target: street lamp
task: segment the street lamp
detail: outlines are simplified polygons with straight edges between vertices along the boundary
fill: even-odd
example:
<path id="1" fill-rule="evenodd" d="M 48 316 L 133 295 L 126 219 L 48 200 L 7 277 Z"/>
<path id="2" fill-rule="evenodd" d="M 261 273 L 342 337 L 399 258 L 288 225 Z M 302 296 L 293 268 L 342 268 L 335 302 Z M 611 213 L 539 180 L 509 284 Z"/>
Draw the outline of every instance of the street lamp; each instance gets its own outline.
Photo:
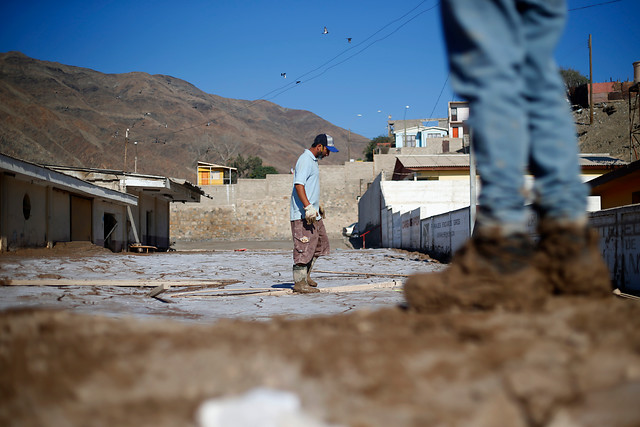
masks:
<path id="1" fill-rule="evenodd" d="M 405 108 L 403 117 L 404 133 L 403 142 L 403 146 L 407 146 L 407 142 L 406 125 L 406 114 L 407 110 L 411 107 L 408 105 L 406 105 Z"/>

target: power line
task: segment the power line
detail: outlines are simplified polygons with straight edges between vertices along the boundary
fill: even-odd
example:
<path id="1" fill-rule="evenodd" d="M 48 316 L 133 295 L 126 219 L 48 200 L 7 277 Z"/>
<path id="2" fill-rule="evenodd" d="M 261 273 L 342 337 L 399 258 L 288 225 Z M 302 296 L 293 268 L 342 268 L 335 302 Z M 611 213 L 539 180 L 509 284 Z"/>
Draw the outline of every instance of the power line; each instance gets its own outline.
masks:
<path id="1" fill-rule="evenodd" d="M 409 16 L 429 0 L 423 0 L 410 10 L 401 16 L 391 21 L 380 28 L 362 41 L 349 47 L 318 66 L 300 75 L 287 84 L 272 90 L 252 101 L 242 108 L 234 108 L 236 114 L 237 113 L 247 109 L 260 100 L 269 101 L 279 96 L 288 91 L 322 76 L 330 70 L 350 60 L 359 55 L 372 46 L 392 36 L 409 23 L 423 14 L 432 10 L 439 6 L 439 1 L 433 5 L 415 14 L 403 22 L 389 33 L 372 41 L 364 46 L 363 45 L 387 28 Z M 575 11 L 617 3 L 623 0 L 611 0 L 584 6 L 568 9 L 568 11 Z M 166 133 L 166 135 L 172 135 L 199 127 L 209 123 L 214 120 L 207 120 L 207 121 Z M 435 110 L 448 81 L 448 74 L 430 116 L 432 116 Z M 355 49 L 358 51 L 338 62 L 333 63 L 336 59 Z M 314 73 L 319 70 L 323 71 L 306 79 L 303 78 Z M 156 136 L 155 141 L 159 140 Z"/>
<path id="2" fill-rule="evenodd" d="M 569 11 L 573 11 L 585 9 L 600 6 L 615 3 L 622 1 L 623 0 L 610 0 L 612 1 L 603 2 L 595 4 L 585 6 L 569 9 L 567 10 Z"/>
<path id="3" fill-rule="evenodd" d="M 440 99 L 449 79 L 449 75 L 448 74 L 442 87 L 439 95 L 436 101 L 429 117 L 433 117 L 433 115 Z"/>
<path id="4" fill-rule="evenodd" d="M 262 100 L 269 101 L 292 89 L 297 87 L 301 84 L 311 81 L 321 76 L 330 70 L 344 63 L 360 54 L 375 44 L 386 39 L 396 33 L 406 25 L 423 14 L 434 9 L 439 5 L 439 1 L 430 7 L 417 13 L 407 20 L 403 22 L 396 28 L 386 35 L 371 42 L 352 55 L 328 67 L 318 74 L 305 80 L 303 78 L 319 70 L 328 65 L 344 54 L 359 47 L 393 24 L 404 19 L 418 9 L 429 0 L 423 0 L 419 4 L 403 15 L 389 22 L 362 41 L 342 51 L 327 61 L 311 70 L 306 72 L 292 80 L 292 82 L 275 89 L 252 101 L 244 107 L 235 109 L 235 113 L 242 111 L 247 109 L 257 102 Z M 207 121 L 188 127 L 183 128 L 173 131 L 167 133 L 169 136 L 202 126 L 212 121 L 207 119 Z M 275 92 L 273 96 L 267 97 Z"/>
<path id="5" fill-rule="evenodd" d="M 334 61 L 336 59 L 349 51 L 357 48 L 394 23 L 399 21 L 407 16 L 417 9 L 428 0 L 424 0 L 408 12 L 396 19 L 392 21 L 385 25 L 368 37 L 362 41 L 344 50 L 337 55 L 327 61 L 319 66 L 297 77 L 295 80 L 300 80 L 304 77 L 318 70 Z M 372 44 L 384 39 L 385 38 L 374 41 Z M 371 44 L 365 48 L 366 50 Z M 438 2 L 436 6 L 440 3 Z M 390 35 L 394 33 L 388 34 Z M 346 59 L 350 59 L 350 57 Z M 341 63 L 345 61 L 339 62 Z"/>

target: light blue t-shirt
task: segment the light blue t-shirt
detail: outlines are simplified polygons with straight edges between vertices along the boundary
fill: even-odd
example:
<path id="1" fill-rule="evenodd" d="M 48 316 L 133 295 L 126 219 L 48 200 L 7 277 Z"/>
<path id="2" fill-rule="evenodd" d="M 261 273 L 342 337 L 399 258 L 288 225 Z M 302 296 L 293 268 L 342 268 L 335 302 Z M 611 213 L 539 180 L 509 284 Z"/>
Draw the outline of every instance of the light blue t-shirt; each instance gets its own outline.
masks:
<path id="1" fill-rule="evenodd" d="M 304 185 L 306 194 L 309 201 L 315 208 L 317 212 L 319 208 L 319 196 L 320 192 L 319 177 L 319 169 L 318 160 L 310 150 L 306 149 L 299 158 L 295 167 L 290 207 L 290 220 L 299 220 L 305 218 L 304 207 L 297 194 L 295 188 L 295 184 L 300 184 Z"/>

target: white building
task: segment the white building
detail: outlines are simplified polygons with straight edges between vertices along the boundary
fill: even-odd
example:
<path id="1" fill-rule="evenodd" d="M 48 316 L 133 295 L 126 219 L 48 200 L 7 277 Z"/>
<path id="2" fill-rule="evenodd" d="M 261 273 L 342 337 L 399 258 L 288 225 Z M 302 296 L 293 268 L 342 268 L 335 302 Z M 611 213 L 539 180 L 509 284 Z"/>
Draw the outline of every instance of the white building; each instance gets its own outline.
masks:
<path id="1" fill-rule="evenodd" d="M 125 192 L 136 197 L 137 201 L 136 205 L 128 208 L 126 217 L 111 219 L 105 216 L 105 220 L 109 223 L 121 224 L 126 230 L 126 245 L 136 244 L 155 247 L 159 250 L 167 250 L 170 246 L 170 202 L 193 202 L 198 203 L 203 192 L 200 188 L 184 180 L 161 176 L 133 173 L 126 173 L 122 171 L 58 166 L 48 167 L 99 186 Z M 104 241 L 96 239 L 94 243 L 103 246 L 107 246 Z"/>
<path id="2" fill-rule="evenodd" d="M 25 247 L 52 247 L 56 242 L 81 241 L 89 241 L 108 247 L 118 252 L 126 247 L 126 230 L 122 225 L 125 221 L 127 210 L 137 205 L 138 200 L 136 196 L 112 189 L 101 187 L 51 169 L 0 154 L 0 216 L 0 251 L 14 250 Z"/>
<path id="3" fill-rule="evenodd" d="M 108 248 L 115 252 L 127 250 L 132 243 L 153 246 L 161 250 L 169 249 L 169 203 L 174 202 L 199 202 L 202 191 L 188 182 L 165 177 L 136 174 L 127 174 L 117 171 L 39 165 L 0 154 L 0 252 L 28 247 L 53 247 L 57 242 L 86 241 Z"/>

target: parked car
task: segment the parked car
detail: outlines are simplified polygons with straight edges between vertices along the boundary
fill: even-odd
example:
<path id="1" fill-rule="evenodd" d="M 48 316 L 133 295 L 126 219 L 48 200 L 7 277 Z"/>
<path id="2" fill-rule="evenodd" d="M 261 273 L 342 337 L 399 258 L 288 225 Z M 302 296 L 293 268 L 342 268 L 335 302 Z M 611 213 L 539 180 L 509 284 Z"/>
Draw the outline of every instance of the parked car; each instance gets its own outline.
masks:
<path id="1" fill-rule="evenodd" d="M 348 226 L 343 228 L 342 234 L 347 237 L 358 237 L 358 233 L 357 222 L 353 223 Z"/>

